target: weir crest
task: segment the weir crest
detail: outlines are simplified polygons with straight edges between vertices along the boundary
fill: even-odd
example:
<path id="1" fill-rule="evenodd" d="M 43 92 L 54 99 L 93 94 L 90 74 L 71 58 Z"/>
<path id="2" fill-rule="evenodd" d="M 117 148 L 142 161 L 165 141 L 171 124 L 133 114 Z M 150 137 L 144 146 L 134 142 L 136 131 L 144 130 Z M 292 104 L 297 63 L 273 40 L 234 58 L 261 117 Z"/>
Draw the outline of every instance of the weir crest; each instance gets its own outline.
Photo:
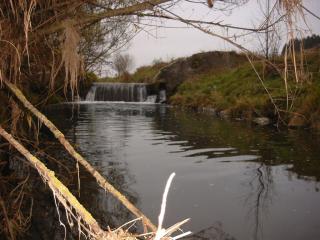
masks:
<path id="1" fill-rule="evenodd" d="M 166 101 L 165 90 L 161 90 L 159 91 L 155 90 L 155 86 L 151 84 L 141 83 L 94 83 L 89 91 L 86 96 L 85 101 L 110 101 L 133 102 L 146 102 L 155 103 L 157 102 L 162 103 Z"/>

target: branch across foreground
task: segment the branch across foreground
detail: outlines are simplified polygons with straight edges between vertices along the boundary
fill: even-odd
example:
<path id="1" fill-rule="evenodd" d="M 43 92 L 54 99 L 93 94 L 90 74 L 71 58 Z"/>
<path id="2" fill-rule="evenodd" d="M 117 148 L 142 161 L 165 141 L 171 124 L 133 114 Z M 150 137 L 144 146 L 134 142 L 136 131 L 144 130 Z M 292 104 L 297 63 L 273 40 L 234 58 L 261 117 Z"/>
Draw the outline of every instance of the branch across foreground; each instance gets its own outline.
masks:
<path id="1" fill-rule="evenodd" d="M 43 35 L 49 35 L 60 31 L 66 28 L 64 24 L 65 18 L 69 19 L 69 17 L 74 18 L 74 26 L 86 26 L 104 19 L 118 16 L 137 15 L 142 14 L 143 11 L 151 11 L 154 7 L 168 13 L 168 16 L 164 15 L 160 16 L 156 14 L 154 17 L 167 18 L 182 22 L 214 37 L 217 37 L 222 39 L 244 52 L 263 85 L 264 84 L 251 61 L 249 56 L 252 52 L 228 38 L 202 27 L 201 24 L 215 25 L 221 27 L 221 23 L 213 23 L 186 19 L 174 14 L 158 5 L 168 2 L 174 2 L 167 0 L 149 0 L 116 9 L 107 9 L 101 12 L 83 14 L 83 11 L 76 14 L 70 14 L 70 11 L 65 11 L 61 18 L 57 18 L 55 22 L 49 21 L 43 22 L 31 31 L 27 26 L 31 26 L 30 15 L 32 11 L 25 13 L 25 19 L 30 19 L 24 22 L 25 28 L 25 36 L 20 35 L 16 37 L 17 44 L 11 42 L 11 38 L 0 40 L 3 42 L 11 45 L 16 50 L 11 53 L 4 53 L 4 62 L 10 59 L 16 59 L 14 64 L 4 64 L 3 66 L 10 66 L 11 70 L 5 68 L 0 69 L 0 84 L 2 82 L 27 110 L 37 117 L 54 135 L 70 154 L 95 178 L 97 182 L 102 188 L 110 193 L 115 197 L 129 210 L 135 215 L 142 218 L 142 223 L 152 231 L 156 231 L 155 225 L 138 209 L 124 196 L 116 189 L 77 152 L 64 136 L 62 132 L 44 115 L 40 112 L 30 103 L 19 89 L 13 84 L 8 81 L 15 82 L 17 78 L 15 74 L 11 74 L 13 68 L 17 74 L 20 70 L 21 61 L 18 49 L 24 49 L 20 46 L 26 45 L 26 49 L 20 52 L 22 57 L 25 53 L 29 54 L 28 49 L 31 41 L 37 45 L 37 38 L 42 39 Z M 59 183 L 50 170 L 45 168 L 44 164 L 40 162 L 41 168 L 41 172 L 38 168 L 38 163 L 34 157 L 29 153 L 24 151 L 23 147 L 17 142 L 1 128 L 1 134 L 14 146 L 23 154 L 29 157 L 28 159 L 39 172 L 41 176 L 48 171 L 46 182 L 52 182 Z M 99 234 L 101 229 L 95 220 L 88 217 L 89 221 L 86 225 L 92 225 L 93 231 Z M 289 8 L 300 1 L 285 0 L 287 1 L 280 1 L 289 13 L 293 12 Z M 56 197 L 63 203 L 65 199 L 74 197 L 66 192 L 68 197 L 62 197 L 58 194 Z M 82 218 L 88 216 L 81 207 L 77 210 Z M 1 76 L 3 73 L 11 72 L 9 76 Z M 254 29 L 246 28 L 241 30 L 254 31 Z M 270 96 L 271 102 L 273 100 L 266 87 L 264 86 L 267 92 Z M 291 23 L 290 14 L 288 14 L 289 23 Z M 77 49 L 77 46 L 74 46 L 74 53 Z M 81 6 L 81 2 L 74 4 Z M 51 190 L 56 188 L 52 185 Z M 262 28 L 256 31 L 265 30 Z M 239 29 L 236 25 L 234 29 Z M 32 3 L 29 8 L 32 9 Z M 223 26 L 230 28 L 232 26 Z M 6 77 L 8 80 L 2 80 Z M 149 17 L 153 17 L 152 13 Z M 15 30 L 15 27 L 10 28 Z M 295 73 L 297 73 L 296 66 Z M 73 202 L 77 205 L 79 203 Z"/>
<path id="2" fill-rule="evenodd" d="M 44 115 L 39 111 L 30 103 L 19 89 L 13 84 L 7 81 L 3 81 L 6 86 L 10 91 L 19 101 L 24 107 L 38 118 L 40 122 L 44 124 L 54 135 L 70 154 L 73 157 L 95 178 L 97 182 L 102 188 L 110 193 L 115 197 L 129 210 L 136 216 L 142 218 L 142 221 L 145 226 L 152 231 L 155 232 L 157 229 L 155 225 L 137 208 L 123 195 L 108 182 L 93 166 L 78 153 L 65 137 L 61 131 Z"/>
<path id="3" fill-rule="evenodd" d="M 0 135 L 5 139 L 19 152 L 31 163 L 32 167 L 36 169 L 43 178 L 55 195 L 64 206 L 67 209 L 71 207 L 91 231 L 96 238 L 103 239 L 107 236 L 107 233 L 101 229 L 99 225 L 89 212 L 86 210 L 72 194 L 69 190 L 60 180 L 55 177 L 55 173 L 47 168 L 40 160 L 33 155 L 23 146 L 17 141 L 7 132 L 0 126 Z"/>

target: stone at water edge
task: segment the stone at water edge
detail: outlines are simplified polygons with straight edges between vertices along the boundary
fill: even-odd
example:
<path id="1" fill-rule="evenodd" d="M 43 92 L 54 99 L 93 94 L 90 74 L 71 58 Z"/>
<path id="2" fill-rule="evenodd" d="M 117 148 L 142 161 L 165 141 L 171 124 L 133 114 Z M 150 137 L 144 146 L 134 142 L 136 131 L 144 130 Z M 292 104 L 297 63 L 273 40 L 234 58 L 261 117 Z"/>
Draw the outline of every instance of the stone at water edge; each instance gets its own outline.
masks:
<path id="1" fill-rule="evenodd" d="M 307 122 L 305 117 L 300 115 L 294 115 L 290 120 L 288 126 L 292 128 L 296 128 L 303 127 L 307 126 Z"/>
<path id="2" fill-rule="evenodd" d="M 262 126 L 266 126 L 270 124 L 271 124 L 271 120 L 269 118 L 265 117 L 256 117 L 258 118 L 254 118 L 252 121 L 258 125 Z"/>
<path id="3" fill-rule="evenodd" d="M 231 117 L 231 110 L 227 109 L 228 110 L 224 110 L 219 112 L 219 116 L 223 119 L 230 119 Z"/>

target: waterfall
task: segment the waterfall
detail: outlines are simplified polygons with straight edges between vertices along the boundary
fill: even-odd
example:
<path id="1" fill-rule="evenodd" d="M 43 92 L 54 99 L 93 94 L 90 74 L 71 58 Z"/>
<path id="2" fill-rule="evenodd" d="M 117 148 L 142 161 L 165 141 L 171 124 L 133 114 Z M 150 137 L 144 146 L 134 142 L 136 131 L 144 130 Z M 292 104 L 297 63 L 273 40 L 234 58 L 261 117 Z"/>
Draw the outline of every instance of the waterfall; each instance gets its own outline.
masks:
<path id="1" fill-rule="evenodd" d="M 159 94 L 159 103 L 166 103 L 167 99 L 166 98 L 166 91 L 167 90 L 164 89 L 160 90 L 158 96 Z"/>
<path id="2" fill-rule="evenodd" d="M 86 101 L 113 101 L 136 102 L 152 102 L 149 100 L 154 99 L 153 104 L 155 101 L 156 97 L 150 97 L 153 95 L 151 89 L 150 91 L 151 86 L 150 84 L 138 83 L 94 83 L 93 85 L 87 94 Z"/>

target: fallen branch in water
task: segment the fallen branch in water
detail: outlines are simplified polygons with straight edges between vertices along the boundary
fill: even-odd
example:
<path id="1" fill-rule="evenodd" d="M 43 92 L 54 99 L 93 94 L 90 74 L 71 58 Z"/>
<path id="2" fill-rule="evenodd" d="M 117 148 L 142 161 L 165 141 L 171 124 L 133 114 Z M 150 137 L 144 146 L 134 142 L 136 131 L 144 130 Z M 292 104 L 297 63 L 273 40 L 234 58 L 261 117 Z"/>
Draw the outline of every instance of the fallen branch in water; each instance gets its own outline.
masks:
<path id="1" fill-rule="evenodd" d="M 59 179 L 55 177 L 55 173 L 46 167 L 38 158 L 33 155 L 22 145 L 0 126 L 0 135 L 7 141 L 22 155 L 26 158 L 33 168 L 37 170 L 39 174 L 52 191 L 55 198 L 55 202 L 59 216 L 60 223 L 65 229 L 65 225 L 61 221 L 58 206 L 56 202 L 56 198 L 63 205 L 66 211 L 66 216 L 70 225 L 69 215 L 77 221 L 79 230 L 84 229 L 86 232 L 86 236 L 90 239 L 104 240 L 109 239 L 122 239 L 133 240 L 137 238 L 121 228 L 125 225 L 123 225 L 114 231 L 108 230 L 109 231 L 104 231 L 93 217 L 81 204 L 73 195 L 69 190 Z M 167 182 L 163 196 L 159 218 L 159 223 L 157 231 L 153 239 L 154 232 L 146 234 L 151 236 L 149 239 L 159 240 L 164 239 L 170 239 L 174 240 L 179 239 L 187 235 L 191 234 L 191 232 L 186 232 L 174 237 L 169 236 L 181 228 L 181 226 L 190 219 L 187 219 L 176 224 L 175 224 L 167 229 L 162 228 L 163 219 L 165 213 L 166 201 L 171 182 L 175 174 L 174 172 L 170 176 Z M 6 211 L 2 200 L 0 198 L 0 207 L 2 207 L 4 214 Z M 14 233 L 11 230 L 10 226 L 8 226 L 12 238 Z M 140 219 L 136 219 L 127 223 L 127 225 L 138 220 Z M 10 225 L 8 219 L 5 214 L 7 224 Z"/>
<path id="2" fill-rule="evenodd" d="M 72 156 L 94 177 L 99 185 L 105 190 L 111 193 L 115 197 L 129 210 L 135 215 L 142 218 L 142 223 L 150 229 L 150 230 L 155 232 L 157 229 L 155 225 L 137 208 L 123 195 L 108 182 L 95 168 L 78 153 L 65 137 L 61 131 L 43 114 L 38 110 L 29 102 L 21 91 L 13 84 L 7 81 L 3 80 L 3 82 L 10 91 L 19 101 L 22 105 L 39 119 L 41 123 L 43 123 L 54 135 L 65 148 L 69 153 Z"/>
<path id="3" fill-rule="evenodd" d="M 89 212 L 84 208 L 81 204 L 72 194 L 67 187 L 56 178 L 54 172 L 50 170 L 37 158 L 33 155 L 23 146 L 18 142 L 8 133 L 0 126 L 0 135 L 5 139 L 19 152 L 31 163 L 32 167 L 36 169 L 40 175 L 48 185 L 58 199 L 64 206 L 67 209 L 73 209 L 90 230 L 87 233 L 93 235 L 93 237 L 101 239 L 106 238 L 109 233 L 103 231 L 99 225 Z"/>

